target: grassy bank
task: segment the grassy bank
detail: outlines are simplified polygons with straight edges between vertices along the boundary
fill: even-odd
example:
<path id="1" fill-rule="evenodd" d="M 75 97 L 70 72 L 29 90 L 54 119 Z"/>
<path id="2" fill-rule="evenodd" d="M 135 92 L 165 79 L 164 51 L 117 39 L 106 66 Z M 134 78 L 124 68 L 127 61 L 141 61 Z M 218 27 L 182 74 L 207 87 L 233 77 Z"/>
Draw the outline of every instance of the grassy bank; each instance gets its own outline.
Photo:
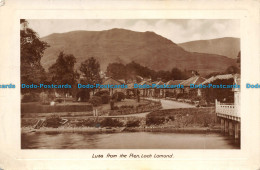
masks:
<path id="1" fill-rule="evenodd" d="M 146 124 L 147 126 L 166 127 L 181 128 L 190 127 L 214 127 L 218 125 L 217 120 L 216 122 L 216 117 L 215 113 L 214 108 L 179 108 L 181 109 L 176 109 L 160 110 L 152 112 L 146 116 Z"/>
<path id="2" fill-rule="evenodd" d="M 26 128 L 33 130 L 34 126 L 40 118 L 46 120 L 45 124 L 40 129 L 48 128 L 48 132 L 52 128 L 52 130 L 57 131 L 93 131 L 91 130 L 98 131 L 102 128 L 112 127 L 115 128 L 124 127 L 124 131 L 151 131 L 172 132 L 185 131 L 187 132 L 195 130 L 196 131 L 219 131 L 219 125 L 216 120 L 215 109 L 213 108 L 178 108 L 180 109 L 175 109 L 159 110 L 153 111 L 145 117 L 133 117 L 135 116 L 127 117 L 93 117 L 93 112 L 85 112 L 71 113 L 67 112 L 55 114 L 49 113 L 43 113 L 33 114 L 27 113 L 25 117 L 22 118 L 21 125 L 22 129 Z M 69 121 L 65 124 L 60 124 L 63 117 Z"/>
<path id="3" fill-rule="evenodd" d="M 92 105 L 87 103 L 85 104 L 79 104 L 77 103 L 73 104 L 69 103 L 65 105 L 66 104 L 60 104 L 52 106 L 48 105 L 44 105 L 38 102 L 33 102 L 29 103 L 21 103 L 21 114 L 23 115 L 29 113 L 46 113 L 63 112 L 86 112 L 94 110 Z"/>

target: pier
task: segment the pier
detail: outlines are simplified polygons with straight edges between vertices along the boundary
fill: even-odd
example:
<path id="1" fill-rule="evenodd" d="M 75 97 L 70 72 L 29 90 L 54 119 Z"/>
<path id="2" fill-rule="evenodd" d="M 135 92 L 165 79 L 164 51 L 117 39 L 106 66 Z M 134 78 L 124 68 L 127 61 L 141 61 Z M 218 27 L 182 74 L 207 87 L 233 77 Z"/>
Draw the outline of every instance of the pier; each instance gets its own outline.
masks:
<path id="1" fill-rule="evenodd" d="M 239 139 L 240 137 L 240 126 L 241 122 L 240 109 L 240 105 L 232 104 L 228 104 L 220 103 L 220 102 L 216 100 L 215 103 L 216 115 L 219 120 L 220 118 L 221 126 L 221 131 L 226 134 L 230 136 L 232 136 L 236 139 Z"/>

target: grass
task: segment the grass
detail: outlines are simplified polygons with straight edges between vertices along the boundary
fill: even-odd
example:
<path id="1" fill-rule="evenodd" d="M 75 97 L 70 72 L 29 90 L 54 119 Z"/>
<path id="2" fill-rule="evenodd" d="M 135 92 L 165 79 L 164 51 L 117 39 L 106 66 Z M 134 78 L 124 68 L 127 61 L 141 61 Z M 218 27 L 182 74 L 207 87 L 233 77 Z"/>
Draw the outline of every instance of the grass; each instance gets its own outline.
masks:
<path id="1" fill-rule="evenodd" d="M 150 113 L 149 116 L 175 116 L 176 114 L 180 114 L 184 115 L 189 114 L 214 114 L 215 112 L 214 108 L 181 108 L 177 109 L 171 109 L 161 110 L 155 111 Z"/>
<path id="2" fill-rule="evenodd" d="M 196 126 L 203 127 L 211 127 L 215 125 L 216 123 L 216 117 L 215 113 L 214 108 L 183 108 L 179 109 L 175 109 L 161 110 L 155 111 L 147 115 L 147 117 L 146 121 L 147 125 L 161 125 L 165 126 L 182 127 L 192 127 Z"/>
<path id="3" fill-rule="evenodd" d="M 21 106 L 21 112 L 22 114 L 29 113 L 45 113 L 62 112 L 83 112 L 92 111 L 93 109 L 92 105 L 87 103 L 84 104 L 80 103 L 72 103 L 62 104 L 58 104 L 54 106 L 47 105 L 43 105 L 38 102 L 33 102 L 29 103 L 22 103 Z"/>
<path id="4" fill-rule="evenodd" d="M 145 100 L 140 100 L 139 104 L 136 100 L 132 99 L 126 99 L 119 102 L 117 102 L 116 101 L 115 106 L 121 107 L 119 106 L 127 105 L 129 106 L 130 105 L 135 107 L 141 104 L 147 104 L 150 102 Z M 98 109 L 98 111 L 106 111 L 111 110 L 110 105 L 111 104 L 102 104 L 102 105 L 95 107 L 94 108 L 94 109 Z"/>
<path id="5" fill-rule="evenodd" d="M 41 117 L 45 117 L 53 114 L 54 113 L 58 113 L 60 116 L 65 117 L 75 117 L 88 116 L 92 116 L 93 114 L 92 109 L 93 111 L 91 104 L 90 104 L 86 102 L 75 102 L 59 103 L 55 106 L 45 105 L 43 105 L 38 102 L 32 102 L 28 103 L 22 103 L 21 106 L 21 112 L 22 117 L 27 118 Z M 126 99 L 124 100 L 116 103 L 115 105 L 119 107 L 124 105 L 131 106 L 135 107 L 141 104 L 147 104 L 150 102 L 145 100 L 141 100 L 139 103 L 135 100 L 131 99 Z M 110 104 L 102 104 L 101 106 L 95 107 L 93 108 L 98 109 L 99 113 L 101 111 L 110 111 Z"/>

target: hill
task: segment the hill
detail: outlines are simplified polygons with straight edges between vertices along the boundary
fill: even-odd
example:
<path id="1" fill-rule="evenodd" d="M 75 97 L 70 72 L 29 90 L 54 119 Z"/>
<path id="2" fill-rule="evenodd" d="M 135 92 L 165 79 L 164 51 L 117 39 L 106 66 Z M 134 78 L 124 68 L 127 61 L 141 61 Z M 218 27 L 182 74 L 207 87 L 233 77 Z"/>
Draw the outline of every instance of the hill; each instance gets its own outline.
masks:
<path id="1" fill-rule="evenodd" d="M 79 67 L 80 63 L 87 59 L 89 57 L 95 57 L 100 62 L 102 71 L 105 71 L 108 64 L 114 62 L 119 62 L 125 64 L 134 61 L 142 65 L 155 70 L 169 70 L 176 67 L 189 70 L 193 69 L 198 71 L 203 74 L 207 74 L 211 72 L 224 71 L 229 66 L 235 64 L 235 60 L 220 55 L 191 52 L 186 51 L 181 47 L 170 40 L 159 35 L 153 32 L 138 32 L 122 29 L 110 29 L 112 30 L 98 31 L 76 31 L 65 33 L 55 33 L 41 39 L 46 42 L 51 46 L 47 48 L 41 61 L 44 68 L 46 69 L 52 65 L 55 62 L 60 51 L 64 51 L 65 53 L 72 54 L 76 57 L 77 61 L 76 67 Z"/>
<path id="2" fill-rule="evenodd" d="M 221 55 L 226 56 L 233 59 L 236 59 L 238 54 L 240 50 L 240 40 L 239 38 L 225 37 L 226 38 L 222 38 L 207 40 L 202 40 L 194 41 L 178 44 L 181 47 L 187 51 L 192 52 L 206 53 L 213 54 Z"/>

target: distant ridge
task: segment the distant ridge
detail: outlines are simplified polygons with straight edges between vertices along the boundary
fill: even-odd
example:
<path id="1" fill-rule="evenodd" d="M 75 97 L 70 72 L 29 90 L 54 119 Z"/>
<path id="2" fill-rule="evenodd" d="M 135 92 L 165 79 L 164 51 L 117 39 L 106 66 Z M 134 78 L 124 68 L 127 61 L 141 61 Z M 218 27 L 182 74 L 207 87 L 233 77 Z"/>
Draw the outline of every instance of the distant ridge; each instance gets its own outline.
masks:
<path id="1" fill-rule="evenodd" d="M 225 38 L 221 38 L 206 40 L 200 40 L 187 42 L 178 44 L 180 46 L 186 50 L 186 51 L 193 52 L 206 53 L 210 54 L 214 54 L 223 55 L 233 59 L 236 59 L 238 54 L 240 50 L 240 40 L 239 38 L 227 37 L 223 37 Z"/>

